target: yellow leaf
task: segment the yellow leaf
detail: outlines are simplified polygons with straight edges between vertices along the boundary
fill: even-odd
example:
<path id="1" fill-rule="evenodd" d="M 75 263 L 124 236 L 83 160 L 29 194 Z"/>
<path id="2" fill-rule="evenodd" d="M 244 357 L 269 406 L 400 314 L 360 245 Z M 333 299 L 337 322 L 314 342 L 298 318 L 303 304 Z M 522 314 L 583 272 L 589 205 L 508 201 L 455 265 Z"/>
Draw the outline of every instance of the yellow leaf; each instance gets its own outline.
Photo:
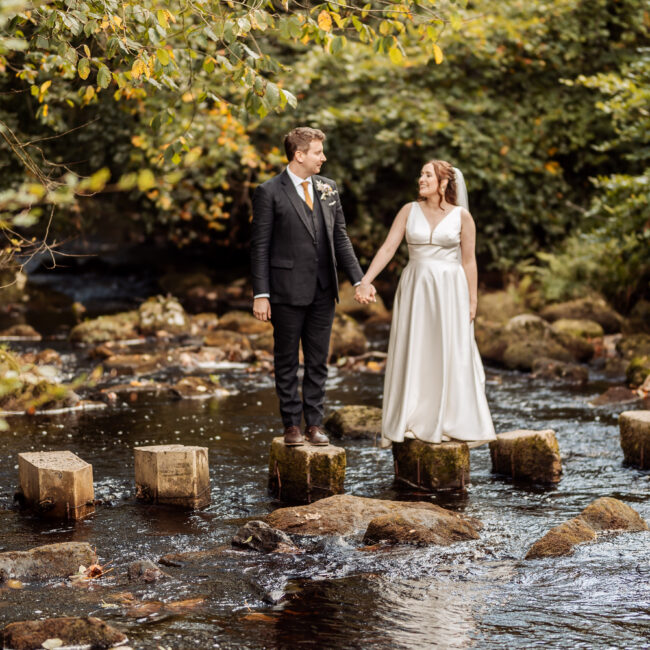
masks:
<path id="1" fill-rule="evenodd" d="M 51 80 L 46 80 L 40 87 L 40 93 L 43 94 L 45 93 L 52 83 Z"/>
<path id="2" fill-rule="evenodd" d="M 440 65 L 443 61 L 443 53 L 441 48 L 436 44 L 434 44 L 433 47 L 434 53 L 434 57 L 436 64 Z"/>
<path id="3" fill-rule="evenodd" d="M 546 170 L 550 173 L 554 175 L 556 175 L 561 172 L 561 168 L 558 162 L 552 160 L 547 162 L 544 166 Z"/>
<path id="4" fill-rule="evenodd" d="M 137 180 L 137 184 L 140 191 L 145 191 L 152 188 L 156 185 L 156 181 L 152 171 L 148 169 L 144 169 L 139 172 Z"/>
<path id="5" fill-rule="evenodd" d="M 85 53 L 88 58 L 92 55 L 91 54 L 89 47 L 85 44 L 83 44 L 83 48 Z"/>
<path id="6" fill-rule="evenodd" d="M 327 10 L 322 10 L 318 16 L 318 24 L 319 28 L 327 32 L 331 31 L 332 27 L 332 18 Z"/>
<path id="7" fill-rule="evenodd" d="M 48 105 L 47 103 L 43 105 L 42 110 L 42 115 L 43 117 L 47 117 L 48 111 Z"/>
<path id="8" fill-rule="evenodd" d="M 389 55 L 391 62 L 397 65 L 403 63 L 403 56 L 401 51 L 399 47 L 395 45 L 389 49 Z"/>
<path id="9" fill-rule="evenodd" d="M 134 62 L 132 66 L 131 73 L 133 78 L 138 79 L 148 68 L 142 60 L 138 58 Z"/>

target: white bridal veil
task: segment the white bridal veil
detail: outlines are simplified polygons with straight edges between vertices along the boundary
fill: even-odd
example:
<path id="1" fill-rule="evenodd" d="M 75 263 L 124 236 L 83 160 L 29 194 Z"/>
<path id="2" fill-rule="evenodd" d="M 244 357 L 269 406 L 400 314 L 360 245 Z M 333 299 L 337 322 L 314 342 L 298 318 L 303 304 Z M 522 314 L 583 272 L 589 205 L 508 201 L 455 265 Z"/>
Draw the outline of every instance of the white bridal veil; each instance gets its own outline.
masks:
<path id="1" fill-rule="evenodd" d="M 459 169 L 454 167 L 457 189 L 457 204 L 469 211 L 468 195 L 465 182 L 464 177 L 462 173 Z"/>

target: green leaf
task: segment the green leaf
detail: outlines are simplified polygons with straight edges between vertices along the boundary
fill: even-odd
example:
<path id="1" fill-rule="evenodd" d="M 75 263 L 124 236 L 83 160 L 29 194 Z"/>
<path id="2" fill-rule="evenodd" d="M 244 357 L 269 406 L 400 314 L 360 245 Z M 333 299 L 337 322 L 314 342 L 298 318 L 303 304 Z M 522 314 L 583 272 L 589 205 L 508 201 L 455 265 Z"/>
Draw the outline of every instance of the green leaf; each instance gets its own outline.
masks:
<path id="1" fill-rule="evenodd" d="M 156 185 L 156 181 L 153 172 L 149 169 L 143 169 L 138 173 L 137 182 L 138 189 L 143 192 L 144 192 L 152 188 Z"/>
<path id="2" fill-rule="evenodd" d="M 167 66 L 168 65 L 170 61 L 169 54 L 167 50 L 162 48 L 160 48 L 156 50 L 156 54 L 157 58 L 163 66 Z"/>
<path id="3" fill-rule="evenodd" d="M 102 88 L 108 88 L 112 79 L 111 73 L 109 69 L 105 64 L 101 64 L 98 71 L 97 77 L 97 81 L 98 85 Z"/>

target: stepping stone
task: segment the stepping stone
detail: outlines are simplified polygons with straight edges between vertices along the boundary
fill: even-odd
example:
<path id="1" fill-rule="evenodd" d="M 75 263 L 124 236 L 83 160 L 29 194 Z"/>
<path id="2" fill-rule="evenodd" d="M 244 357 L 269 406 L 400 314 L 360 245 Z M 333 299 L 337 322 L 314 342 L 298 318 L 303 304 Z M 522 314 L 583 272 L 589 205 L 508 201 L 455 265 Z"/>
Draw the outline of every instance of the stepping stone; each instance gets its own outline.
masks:
<path id="1" fill-rule="evenodd" d="M 315 446 L 307 443 L 303 446 L 289 447 L 285 446 L 283 437 L 275 437 L 271 443 L 269 463 L 269 490 L 277 498 L 288 503 L 309 503 L 322 498 L 343 493 L 346 463 L 346 455 L 344 449 L 330 444 L 326 446 Z"/>
<path id="2" fill-rule="evenodd" d="M 490 450 L 492 462 L 492 472 L 511 476 L 512 478 L 544 483 L 557 483 L 560 479 L 562 468 L 559 447 L 554 431 L 549 429 L 540 431 L 530 430 L 519 430 L 498 434 L 496 441 L 490 442 Z"/>
<path id="3" fill-rule="evenodd" d="M 54 451 L 52 452 L 26 452 L 18 454 L 20 486 L 27 505 L 44 517 L 75 520 L 81 519 L 94 512 L 93 467 L 70 451 Z"/>
<path id="4" fill-rule="evenodd" d="M 195 509 L 204 508 L 211 501 L 208 456 L 208 449 L 203 447 L 172 444 L 135 447 L 134 452 L 136 491 L 136 497 L 144 501 Z"/>
<path id="5" fill-rule="evenodd" d="M 393 442 L 392 446 L 394 461 L 396 481 L 415 488 L 430 491 L 445 489 L 464 489 L 470 479 L 470 468 L 469 449 L 466 443 L 452 441 L 435 444 L 407 438 L 402 442 Z"/>
<path id="6" fill-rule="evenodd" d="M 620 442 L 624 455 L 624 463 L 644 469 L 650 468 L 650 410 L 639 410 L 637 411 L 628 411 L 624 412 L 619 416 L 620 438 Z"/>

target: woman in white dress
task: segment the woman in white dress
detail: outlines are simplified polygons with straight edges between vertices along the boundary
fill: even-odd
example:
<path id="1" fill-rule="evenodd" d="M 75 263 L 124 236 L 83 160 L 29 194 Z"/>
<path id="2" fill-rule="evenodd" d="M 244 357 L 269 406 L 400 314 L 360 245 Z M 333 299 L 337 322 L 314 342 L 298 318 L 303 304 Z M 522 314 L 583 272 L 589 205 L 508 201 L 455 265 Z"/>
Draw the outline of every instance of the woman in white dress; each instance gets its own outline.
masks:
<path id="1" fill-rule="evenodd" d="M 408 244 L 409 262 L 403 270 L 395 297 L 387 360 L 383 399 L 382 447 L 411 437 L 432 443 L 439 443 L 448 439 L 480 443 L 495 439 L 495 432 L 485 394 L 485 375 L 474 336 L 473 323 L 477 306 L 477 268 L 475 256 L 475 226 L 470 212 L 459 204 L 459 189 L 466 204 L 464 182 L 457 183 L 456 171 L 461 181 L 463 176 L 446 161 L 432 160 L 423 165 L 419 181 L 419 199 L 402 207 L 395 218 L 385 242 L 381 246 L 357 289 L 357 298 L 361 303 L 373 300 L 371 283 L 393 257 L 405 235 Z"/>

